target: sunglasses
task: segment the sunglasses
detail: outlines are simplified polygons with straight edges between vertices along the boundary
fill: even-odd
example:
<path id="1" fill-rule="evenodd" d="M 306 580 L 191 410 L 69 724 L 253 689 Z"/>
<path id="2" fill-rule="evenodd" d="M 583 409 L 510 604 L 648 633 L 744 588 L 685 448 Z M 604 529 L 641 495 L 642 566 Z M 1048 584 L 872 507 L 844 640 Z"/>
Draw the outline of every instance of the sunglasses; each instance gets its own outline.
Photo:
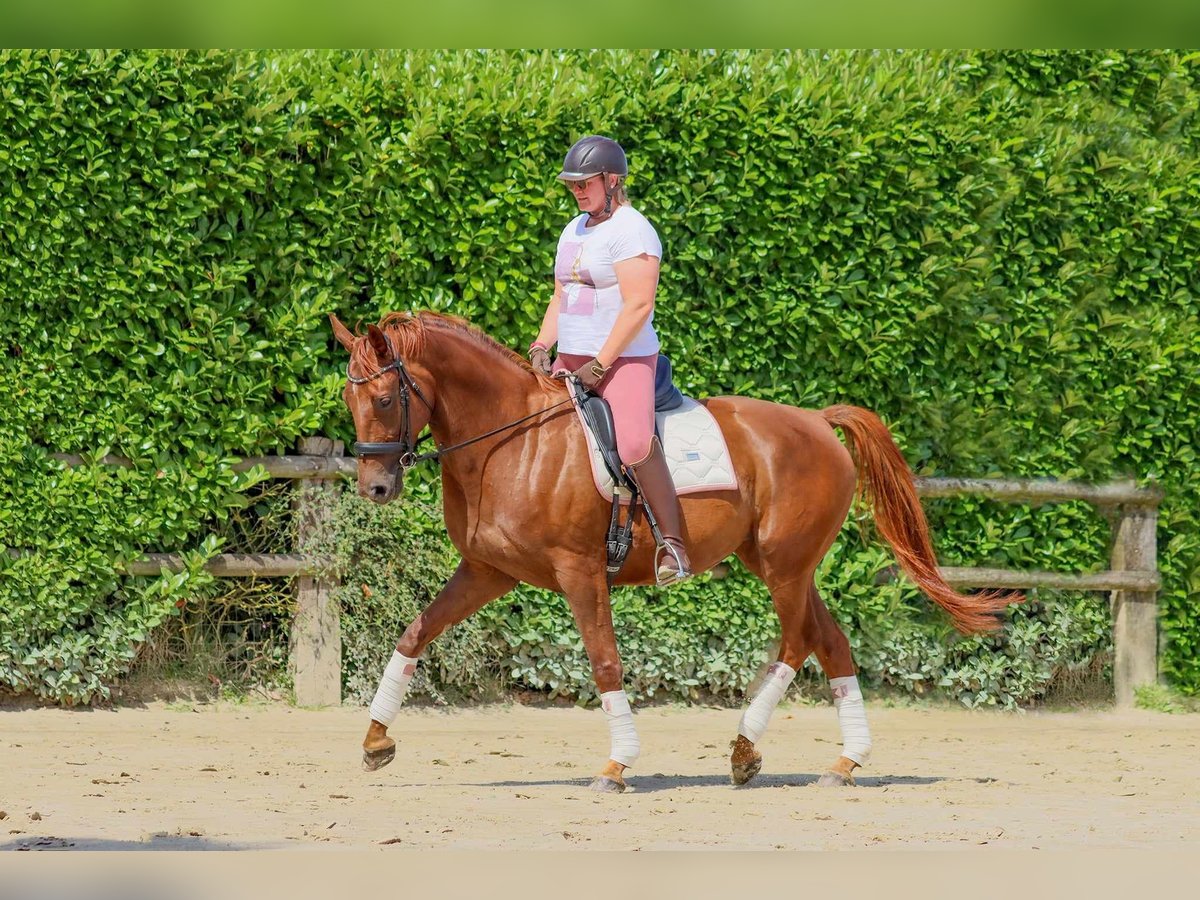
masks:
<path id="1" fill-rule="evenodd" d="M 568 187 L 571 190 L 575 192 L 586 190 L 593 181 L 600 176 L 594 175 L 582 180 L 568 180 L 564 182 Z"/>

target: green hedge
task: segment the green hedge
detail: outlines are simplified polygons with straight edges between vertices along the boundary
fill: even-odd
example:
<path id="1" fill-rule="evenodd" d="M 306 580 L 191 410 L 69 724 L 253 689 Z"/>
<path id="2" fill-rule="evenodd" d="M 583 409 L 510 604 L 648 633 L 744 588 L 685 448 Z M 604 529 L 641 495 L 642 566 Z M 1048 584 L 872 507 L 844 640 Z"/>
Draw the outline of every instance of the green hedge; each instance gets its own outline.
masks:
<path id="1" fill-rule="evenodd" d="M 231 472 L 237 456 L 291 449 L 304 434 L 351 435 L 340 399 L 342 354 L 329 335 L 326 313 L 370 321 L 390 308 L 454 310 L 516 348 L 528 342 L 547 299 L 554 241 L 572 206 L 552 176 L 566 146 L 582 132 L 601 131 L 621 137 L 631 157 L 630 193 L 659 229 L 666 249 L 657 322 L 685 389 L 700 395 L 736 392 L 813 407 L 844 401 L 872 407 L 891 424 L 910 462 L 923 474 L 1157 478 L 1168 490 L 1159 528 L 1166 674 L 1181 690 L 1200 691 L 1200 506 L 1195 482 L 1200 336 L 1196 261 L 1200 247 L 1200 66 L 1194 53 L 1089 51 L 908 53 L 0 53 L 0 391 L 0 543 L 16 553 L 0 553 L 0 686 L 68 702 L 95 699 L 128 666 L 145 634 L 186 598 L 211 589 L 199 564 L 219 546 L 203 539 L 259 477 Z M 925 684 L 985 703 L 1035 698 L 1048 679 L 1020 676 L 1000 656 L 1033 660 L 1046 634 L 1063 666 L 1104 653 L 1103 598 L 1036 604 L 1016 617 L 1003 653 L 952 640 L 906 587 L 873 585 L 880 549 L 844 535 L 824 589 L 878 679 Z M 964 500 L 929 504 L 943 562 L 1073 569 L 1104 566 L 1108 529 L 1097 517 L 1071 507 L 1030 510 Z M 771 625 L 762 588 L 738 577 L 683 589 L 656 606 L 632 597 L 617 604 L 643 674 L 663 645 L 694 665 L 706 691 L 733 690 L 711 636 L 737 634 L 737 665 L 759 652 Z M 509 669 L 533 686 L 548 685 L 558 649 L 528 655 L 536 639 L 567 640 L 563 608 L 524 592 L 487 612 L 514 648 Z M 146 550 L 193 550 L 189 572 L 156 580 L 119 577 L 113 563 Z M 62 467 L 51 452 L 126 455 L 134 467 Z M 678 696 L 694 687 L 674 668 L 636 687 Z"/>

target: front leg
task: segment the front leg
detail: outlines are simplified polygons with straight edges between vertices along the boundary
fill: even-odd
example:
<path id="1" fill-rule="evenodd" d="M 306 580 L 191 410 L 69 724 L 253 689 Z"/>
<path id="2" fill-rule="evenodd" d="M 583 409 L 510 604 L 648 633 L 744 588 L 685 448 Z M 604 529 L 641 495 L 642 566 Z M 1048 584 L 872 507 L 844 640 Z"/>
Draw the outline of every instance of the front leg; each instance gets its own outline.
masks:
<path id="1" fill-rule="evenodd" d="M 399 710 L 420 656 L 429 643 L 449 627 L 463 620 L 492 600 L 502 596 L 515 586 L 516 580 L 488 565 L 463 559 L 454 574 L 432 602 L 410 624 L 399 641 L 384 673 L 370 709 L 371 720 L 363 745 L 363 767 L 368 771 L 379 769 L 391 762 L 395 755 L 395 741 L 387 733 Z"/>
<path id="2" fill-rule="evenodd" d="M 593 790 L 615 793 L 623 792 L 627 786 L 623 777 L 624 771 L 635 762 L 640 753 L 640 745 L 627 696 L 622 688 L 623 670 L 613 628 L 609 590 L 602 568 L 593 577 L 580 579 L 566 587 L 565 592 L 586 649 L 609 729 L 611 741 L 609 758 L 591 784 Z"/>

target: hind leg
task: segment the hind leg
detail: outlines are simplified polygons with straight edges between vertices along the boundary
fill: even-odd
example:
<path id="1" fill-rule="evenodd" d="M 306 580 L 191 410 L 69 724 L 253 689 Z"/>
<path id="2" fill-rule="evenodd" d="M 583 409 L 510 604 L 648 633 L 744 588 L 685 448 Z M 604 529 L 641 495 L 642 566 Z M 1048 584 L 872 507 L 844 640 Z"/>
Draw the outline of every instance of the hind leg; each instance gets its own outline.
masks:
<path id="1" fill-rule="evenodd" d="M 818 782 L 821 786 L 846 786 L 854 784 L 853 771 L 868 760 L 871 748 L 871 738 L 865 715 L 862 695 L 858 685 L 848 640 L 813 585 L 808 605 L 815 635 L 815 650 L 818 661 L 830 682 L 842 736 L 843 752 Z"/>
<path id="2" fill-rule="evenodd" d="M 781 622 L 781 639 L 777 660 L 771 664 L 741 719 L 730 757 L 732 784 L 744 785 L 762 769 L 762 755 L 755 747 L 765 732 L 773 711 L 785 694 L 800 667 L 812 651 L 816 633 L 809 605 L 812 574 L 810 569 L 795 579 L 783 580 L 770 577 L 769 571 L 765 573 L 774 606 Z M 751 570 L 759 574 L 761 567 L 751 554 L 741 556 Z"/>
<path id="3" fill-rule="evenodd" d="M 845 519 L 854 494 L 856 478 L 853 462 L 834 435 L 819 428 L 799 427 L 796 433 L 797 443 L 776 447 L 758 463 L 756 504 L 762 512 L 745 542 L 735 552 L 747 567 L 765 582 L 781 624 L 781 640 L 778 659 L 743 716 L 731 758 L 733 780 L 752 777 L 761 766 L 761 756 L 755 748 L 775 707 L 798 670 L 817 645 L 821 633 L 813 607 L 819 600 L 813 581 L 817 566 L 831 547 Z"/>

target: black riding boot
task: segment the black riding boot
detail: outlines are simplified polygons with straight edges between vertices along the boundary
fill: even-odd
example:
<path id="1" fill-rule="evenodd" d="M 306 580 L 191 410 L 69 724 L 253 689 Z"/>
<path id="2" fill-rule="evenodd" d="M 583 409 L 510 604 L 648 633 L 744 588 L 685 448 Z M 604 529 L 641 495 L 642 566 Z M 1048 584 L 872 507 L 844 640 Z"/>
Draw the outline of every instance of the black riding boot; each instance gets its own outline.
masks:
<path id="1" fill-rule="evenodd" d="M 655 518 L 663 539 L 668 546 L 659 546 L 655 560 L 656 578 L 659 585 L 668 585 L 684 580 L 692 575 L 691 567 L 682 538 L 681 518 L 679 501 L 661 445 L 656 435 L 651 441 L 650 453 L 641 462 L 628 466 L 639 487 L 644 501 Z"/>

